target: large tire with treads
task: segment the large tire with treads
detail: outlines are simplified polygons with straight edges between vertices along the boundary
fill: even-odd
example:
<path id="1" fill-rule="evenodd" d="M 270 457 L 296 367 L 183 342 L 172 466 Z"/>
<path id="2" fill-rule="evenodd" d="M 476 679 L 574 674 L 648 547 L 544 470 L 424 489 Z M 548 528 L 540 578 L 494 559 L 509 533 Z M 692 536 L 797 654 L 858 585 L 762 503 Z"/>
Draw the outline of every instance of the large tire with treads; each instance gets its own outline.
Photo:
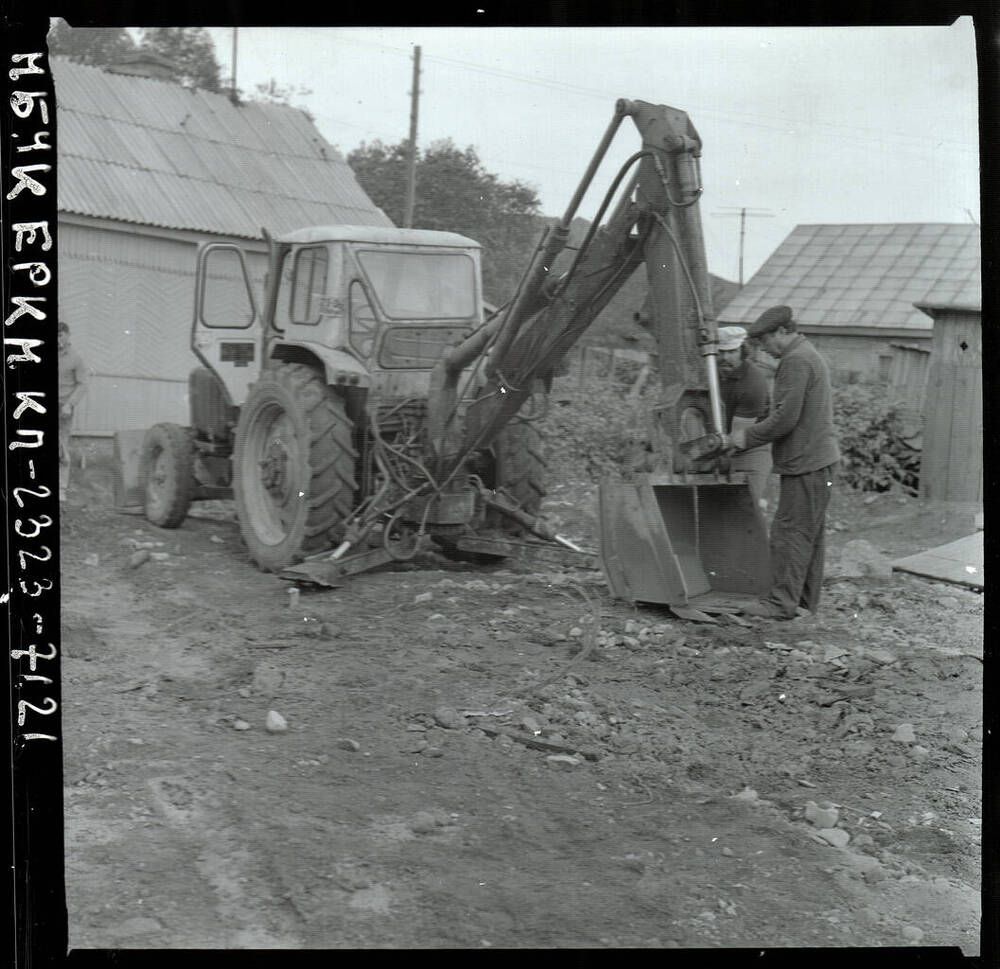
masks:
<path id="1" fill-rule="evenodd" d="M 493 446 L 494 460 L 494 488 L 505 491 L 518 502 L 522 510 L 533 516 L 537 515 L 546 493 L 547 460 L 544 436 L 537 423 L 514 418 L 499 434 Z M 516 521 L 491 509 L 487 516 L 488 523 L 512 534 L 521 534 L 524 530 Z"/>
<path id="2" fill-rule="evenodd" d="M 176 528 L 183 522 L 189 509 L 195 487 L 193 470 L 194 448 L 190 429 L 171 423 L 159 423 L 150 428 L 144 436 L 140 461 L 141 472 L 145 481 L 144 508 L 146 518 L 154 525 L 164 528 Z"/>
<path id="3" fill-rule="evenodd" d="M 236 432 L 233 462 L 234 499 L 241 532 L 251 558 L 264 571 L 278 571 L 332 545 L 334 529 L 345 519 L 354 506 L 356 455 L 352 440 L 353 425 L 345 413 L 343 401 L 328 387 L 322 375 L 305 364 L 279 363 L 262 372 L 241 410 Z"/>

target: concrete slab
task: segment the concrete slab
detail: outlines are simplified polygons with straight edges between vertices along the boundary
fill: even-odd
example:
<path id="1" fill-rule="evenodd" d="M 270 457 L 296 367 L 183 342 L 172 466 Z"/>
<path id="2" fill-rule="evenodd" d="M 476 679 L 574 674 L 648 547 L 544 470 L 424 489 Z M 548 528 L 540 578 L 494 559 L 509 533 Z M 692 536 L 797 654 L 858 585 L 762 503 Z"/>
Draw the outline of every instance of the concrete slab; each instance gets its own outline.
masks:
<path id="1" fill-rule="evenodd" d="M 975 589 L 982 589 L 984 585 L 984 531 L 979 532 L 939 547 L 893 561 L 893 569 Z"/>

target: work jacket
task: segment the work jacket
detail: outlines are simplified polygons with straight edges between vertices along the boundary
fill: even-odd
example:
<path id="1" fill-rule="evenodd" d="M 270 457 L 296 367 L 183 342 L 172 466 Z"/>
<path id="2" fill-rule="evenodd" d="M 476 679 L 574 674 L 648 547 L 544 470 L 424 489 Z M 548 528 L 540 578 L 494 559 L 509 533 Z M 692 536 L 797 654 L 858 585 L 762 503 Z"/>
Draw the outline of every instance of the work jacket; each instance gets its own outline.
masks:
<path id="1" fill-rule="evenodd" d="M 728 434 L 737 429 L 750 427 L 767 416 L 769 399 L 768 381 L 763 369 L 748 359 L 744 359 L 730 374 L 720 373 L 720 388 L 724 409 L 725 429 Z M 770 445 L 766 444 L 755 448 L 749 448 L 733 455 L 730 466 L 733 471 L 769 471 L 772 463 Z"/>
<path id="2" fill-rule="evenodd" d="M 782 475 L 800 475 L 826 467 L 838 461 L 840 457 L 833 418 L 832 394 L 828 366 L 813 346 L 802 334 L 797 334 L 782 354 L 775 376 L 772 409 L 766 419 L 749 427 L 746 433 L 747 449 L 772 442 L 773 472 Z"/>

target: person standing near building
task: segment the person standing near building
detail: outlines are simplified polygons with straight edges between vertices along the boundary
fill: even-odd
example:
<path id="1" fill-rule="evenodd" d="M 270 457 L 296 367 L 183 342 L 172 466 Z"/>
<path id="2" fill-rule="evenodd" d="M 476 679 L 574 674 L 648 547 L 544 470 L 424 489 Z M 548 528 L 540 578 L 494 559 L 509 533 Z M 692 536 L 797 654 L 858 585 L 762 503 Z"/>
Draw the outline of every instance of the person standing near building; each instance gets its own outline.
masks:
<path id="1" fill-rule="evenodd" d="M 745 429 L 764 419 L 768 413 L 769 394 L 767 377 L 762 369 L 749 359 L 749 349 L 746 343 L 747 331 L 739 326 L 718 327 L 718 354 L 717 358 L 726 434 L 740 428 Z M 731 470 L 745 472 L 752 497 L 762 511 L 766 511 L 767 503 L 765 495 L 772 464 L 770 443 L 745 450 L 734 456 L 730 464 Z"/>
<path id="2" fill-rule="evenodd" d="M 731 442 L 738 452 L 772 442 L 774 471 L 780 475 L 779 501 L 770 536 L 772 587 L 767 598 L 743 608 L 744 614 L 779 619 L 794 619 L 800 608 L 815 614 L 820 601 L 825 551 L 825 519 L 837 466 L 840 456 L 833 419 L 832 391 L 827 364 L 813 346 L 798 330 L 791 308 L 779 305 L 765 311 L 747 328 L 749 337 L 779 362 L 774 381 L 774 398 L 769 416 L 759 423 L 732 431 Z"/>
<path id="3" fill-rule="evenodd" d="M 59 456 L 60 502 L 65 502 L 68 487 L 70 471 L 70 441 L 75 408 L 86 392 L 89 374 L 79 354 L 71 347 L 68 323 L 59 321 L 57 329 L 59 393 Z"/>

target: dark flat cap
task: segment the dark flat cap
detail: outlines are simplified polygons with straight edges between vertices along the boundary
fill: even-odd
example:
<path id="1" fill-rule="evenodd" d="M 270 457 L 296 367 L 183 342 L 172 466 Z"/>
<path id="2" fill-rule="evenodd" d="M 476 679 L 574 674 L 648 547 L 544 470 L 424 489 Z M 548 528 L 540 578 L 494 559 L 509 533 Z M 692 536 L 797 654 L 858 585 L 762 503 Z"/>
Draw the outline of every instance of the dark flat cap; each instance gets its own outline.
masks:
<path id="1" fill-rule="evenodd" d="M 780 326 L 790 324 L 793 320 L 793 314 L 790 307 L 782 305 L 772 307 L 763 312 L 756 320 L 747 327 L 749 337 L 756 337 L 769 332 Z"/>

